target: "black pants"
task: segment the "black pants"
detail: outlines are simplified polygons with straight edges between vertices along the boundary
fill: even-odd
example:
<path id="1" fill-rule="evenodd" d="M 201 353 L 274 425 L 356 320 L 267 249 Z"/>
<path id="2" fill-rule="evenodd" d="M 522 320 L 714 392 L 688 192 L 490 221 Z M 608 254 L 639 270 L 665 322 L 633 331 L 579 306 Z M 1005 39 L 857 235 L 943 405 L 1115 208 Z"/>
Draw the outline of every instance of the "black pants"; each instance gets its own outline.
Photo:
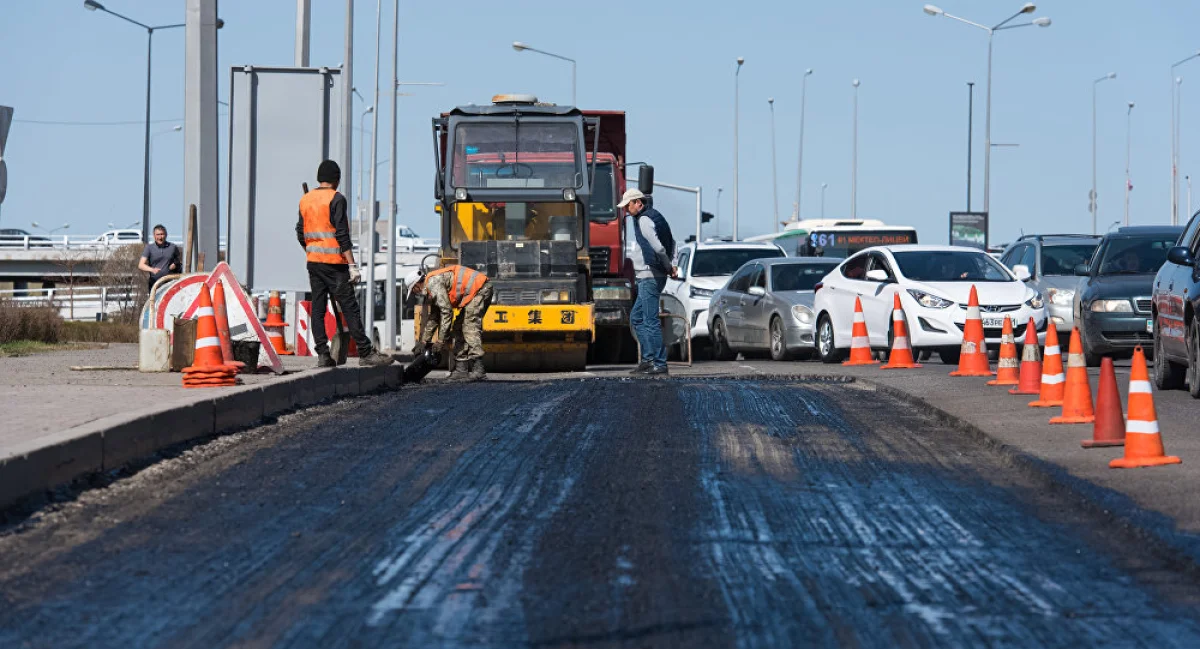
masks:
<path id="1" fill-rule="evenodd" d="M 349 265 L 308 262 L 307 266 L 312 296 L 312 332 L 316 351 L 320 354 L 329 352 L 327 333 L 324 324 L 324 315 L 328 309 L 328 298 L 332 295 L 345 318 L 347 328 L 356 344 L 359 357 L 369 355 L 373 350 L 373 346 L 364 329 L 354 287 L 349 281 Z"/>

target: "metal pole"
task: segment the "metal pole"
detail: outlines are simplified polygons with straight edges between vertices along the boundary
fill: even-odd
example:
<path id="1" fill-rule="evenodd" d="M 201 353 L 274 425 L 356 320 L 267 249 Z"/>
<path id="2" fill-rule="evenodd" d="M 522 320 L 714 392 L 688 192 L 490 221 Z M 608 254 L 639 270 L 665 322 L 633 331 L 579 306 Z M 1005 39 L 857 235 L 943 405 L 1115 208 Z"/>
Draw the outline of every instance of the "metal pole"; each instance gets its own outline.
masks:
<path id="1" fill-rule="evenodd" d="M 1130 169 L 1131 165 L 1131 114 L 1134 107 L 1134 102 L 1129 102 L 1127 113 L 1127 149 L 1126 172 L 1125 202 L 1124 207 L 1124 225 L 1130 225 L 1130 195 L 1132 188 Z"/>
<path id="2" fill-rule="evenodd" d="M 311 18 L 311 0 L 297 0 L 296 25 L 295 62 L 296 67 L 309 67 L 310 28 Z"/>
<path id="3" fill-rule="evenodd" d="M 738 135 L 740 79 L 740 70 L 745 60 L 739 57 L 737 61 L 737 67 L 735 71 L 735 105 L 734 128 L 734 176 L 733 199 L 732 232 L 732 241 L 738 241 L 739 178 L 739 148 Z"/>
<path id="4" fill-rule="evenodd" d="M 813 69 L 809 68 L 805 72 L 802 78 L 801 111 L 797 179 L 796 198 L 794 206 L 792 219 L 795 221 L 801 220 L 802 204 L 802 175 L 804 143 L 804 135 L 806 104 L 806 89 L 807 77 L 813 73 Z"/>
<path id="5" fill-rule="evenodd" d="M 344 168 L 343 183 L 343 190 L 346 196 L 353 196 L 353 188 L 352 184 L 353 176 L 352 164 L 353 160 L 353 148 L 352 144 L 353 136 L 353 46 L 354 0 L 346 0 L 345 13 L 343 66 L 341 83 L 343 84 L 341 126 L 342 151 L 341 156 Z M 358 191 L 361 197 L 361 186 Z"/>
<path id="6" fill-rule="evenodd" d="M 393 77 L 391 97 L 392 105 L 391 111 L 392 115 L 389 184 L 389 211 L 387 224 L 388 230 L 388 263 L 385 277 L 386 303 L 385 325 L 384 329 L 387 349 L 395 348 L 396 328 L 396 224 L 397 190 L 396 186 L 397 170 L 397 116 L 399 83 L 398 68 L 399 63 L 398 46 L 399 0 L 394 0 L 393 53 Z"/>
<path id="7" fill-rule="evenodd" d="M 1170 93 L 1171 116 L 1170 133 L 1171 155 L 1171 202 L 1172 200 L 1170 219 L 1171 224 L 1175 225 L 1177 221 L 1177 214 L 1175 188 L 1175 178 L 1177 161 L 1176 152 L 1176 86 L 1174 72 L 1175 66 L 1171 66 Z"/>
<path id="8" fill-rule="evenodd" d="M 825 191 L 829 185 L 826 183 L 822 183 L 821 188 L 821 219 L 825 219 Z"/>
<path id="9" fill-rule="evenodd" d="M 1179 161 L 1182 157 L 1181 146 L 1182 114 L 1182 76 L 1175 79 L 1175 101 L 1174 110 L 1175 118 L 1174 141 L 1175 159 L 1173 165 L 1173 177 L 1172 182 L 1174 199 L 1171 225 L 1178 225 L 1179 221 L 1178 213 L 1179 195 L 1178 172 Z"/>
<path id="10" fill-rule="evenodd" d="M 1092 185 L 1089 206 L 1092 216 L 1092 225 L 1093 235 L 1097 234 L 1098 223 L 1097 188 L 1097 88 L 1098 82 L 1094 81 L 1092 92 Z"/>
<path id="11" fill-rule="evenodd" d="M 141 231 L 142 241 L 148 243 L 152 238 L 150 231 L 150 131 L 151 109 L 151 81 L 152 59 L 152 42 L 153 28 L 147 28 L 147 60 L 144 138 L 144 190 L 143 213 Z"/>
<path id="12" fill-rule="evenodd" d="M 696 241 L 698 244 L 701 240 L 702 222 L 702 186 L 698 186 L 696 194 L 696 204 L 697 220 Z M 1189 184 L 1189 197 L 1190 195 L 1190 182 Z"/>
<path id="13" fill-rule="evenodd" d="M 1187 186 L 1187 214 L 1189 218 L 1193 215 L 1192 208 L 1192 184 L 1190 180 L 1190 175 L 1186 175 L 1185 179 Z"/>
<path id="14" fill-rule="evenodd" d="M 973 90 L 974 82 L 968 82 L 969 93 L 968 112 L 967 164 L 967 187 L 966 191 L 967 205 L 967 211 L 971 212 L 972 168 L 973 128 Z"/>
<path id="15" fill-rule="evenodd" d="M 853 85 L 854 89 L 853 112 L 852 164 L 850 215 L 851 220 L 856 218 L 857 169 L 858 117 L 858 94 L 859 80 L 854 78 Z"/>
<path id="16" fill-rule="evenodd" d="M 576 69 L 577 65 L 575 60 L 573 59 L 571 60 L 572 70 L 572 105 L 578 107 L 576 96 Z"/>
<path id="17" fill-rule="evenodd" d="M 768 101 L 770 109 L 770 124 L 772 163 L 773 206 L 774 224 L 774 232 L 778 232 L 779 225 L 778 208 L 778 195 L 777 174 L 775 132 L 775 115 L 773 107 L 774 99 L 769 97 Z"/>
<path id="18" fill-rule="evenodd" d="M 990 231 L 990 160 L 991 148 L 992 86 L 992 75 L 993 41 L 994 31 L 989 29 L 988 34 L 987 93 L 986 99 L 987 107 L 985 122 L 984 201 L 983 211 L 988 214 L 988 227 Z M 990 240 L 990 232 L 985 232 L 985 240 Z"/>
<path id="19" fill-rule="evenodd" d="M 724 189 L 718 186 L 717 193 L 717 204 L 714 217 L 714 227 L 715 231 L 714 236 L 719 238 L 720 234 L 720 223 L 721 201 L 721 195 Z"/>
<path id="20" fill-rule="evenodd" d="M 378 122 L 379 110 L 374 110 L 372 120 L 371 165 L 369 187 L 367 198 L 370 224 L 369 224 L 366 244 L 359 247 L 366 259 L 359 262 L 365 263 L 364 318 L 364 329 L 368 338 L 374 334 L 374 250 L 375 230 L 377 219 L 377 186 L 378 166 L 377 162 L 378 146 Z M 379 72 L 382 0 L 377 0 L 375 58 L 374 72 L 375 90 L 373 105 L 379 107 Z"/>

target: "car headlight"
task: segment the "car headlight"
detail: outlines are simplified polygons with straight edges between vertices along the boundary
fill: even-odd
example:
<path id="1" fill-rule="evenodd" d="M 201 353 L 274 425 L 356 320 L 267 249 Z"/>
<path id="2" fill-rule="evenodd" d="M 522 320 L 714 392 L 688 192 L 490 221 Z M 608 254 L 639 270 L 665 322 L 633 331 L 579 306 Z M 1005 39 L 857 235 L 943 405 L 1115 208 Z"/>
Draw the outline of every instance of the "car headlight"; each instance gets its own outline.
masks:
<path id="1" fill-rule="evenodd" d="M 689 288 L 689 296 L 692 298 L 710 298 L 714 294 L 714 290 L 701 288 L 693 286 Z"/>
<path id="2" fill-rule="evenodd" d="M 1072 306 L 1075 291 L 1071 289 L 1048 288 L 1047 295 L 1050 304 L 1057 306 Z"/>
<path id="3" fill-rule="evenodd" d="M 1111 299 L 1107 300 L 1094 300 L 1088 309 L 1093 312 L 1122 313 L 1132 313 L 1132 305 L 1127 299 Z"/>
<path id="4" fill-rule="evenodd" d="M 928 308 L 943 309 L 952 306 L 954 302 L 925 292 L 913 289 L 907 289 L 907 292 L 922 306 Z"/>
<path id="5" fill-rule="evenodd" d="M 813 312 L 809 307 L 802 305 L 794 305 L 791 309 L 793 316 L 798 323 L 802 325 L 811 325 L 814 320 L 814 316 Z"/>
<path id="6" fill-rule="evenodd" d="M 551 289 L 545 289 L 540 291 L 540 303 L 544 304 L 565 303 L 571 302 L 571 291 L 567 290 Z"/>
<path id="7" fill-rule="evenodd" d="M 1033 296 L 1024 303 L 1034 309 L 1040 309 L 1044 307 L 1044 302 L 1040 292 L 1035 292 Z"/>

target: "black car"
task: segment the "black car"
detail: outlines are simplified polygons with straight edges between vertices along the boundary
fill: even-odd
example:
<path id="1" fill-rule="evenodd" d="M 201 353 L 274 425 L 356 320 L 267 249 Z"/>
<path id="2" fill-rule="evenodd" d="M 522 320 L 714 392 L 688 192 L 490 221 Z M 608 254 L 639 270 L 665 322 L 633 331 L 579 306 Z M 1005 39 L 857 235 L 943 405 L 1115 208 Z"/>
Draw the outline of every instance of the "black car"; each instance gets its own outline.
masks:
<path id="1" fill-rule="evenodd" d="M 1089 366 L 1098 366 L 1102 357 L 1108 355 L 1130 355 L 1135 347 L 1153 344 L 1153 324 L 1152 291 L 1155 275 L 1167 259 L 1167 253 L 1175 244 L 1184 228 L 1176 226 L 1135 226 L 1119 228 L 1102 239 L 1089 263 L 1076 266 L 1076 274 L 1086 278 L 1080 282 L 1075 301 L 1075 323 L 1080 331 L 1085 359 Z"/>
<path id="2" fill-rule="evenodd" d="M 1200 211 L 1192 217 L 1177 245 L 1167 252 L 1167 261 L 1160 269 L 1154 281 L 1153 300 L 1155 327 L 1155 356 L 1154 381 L 1159 389 L 1177 389 L 1186 386 L 1193 397 L 1200 398 Z"/>

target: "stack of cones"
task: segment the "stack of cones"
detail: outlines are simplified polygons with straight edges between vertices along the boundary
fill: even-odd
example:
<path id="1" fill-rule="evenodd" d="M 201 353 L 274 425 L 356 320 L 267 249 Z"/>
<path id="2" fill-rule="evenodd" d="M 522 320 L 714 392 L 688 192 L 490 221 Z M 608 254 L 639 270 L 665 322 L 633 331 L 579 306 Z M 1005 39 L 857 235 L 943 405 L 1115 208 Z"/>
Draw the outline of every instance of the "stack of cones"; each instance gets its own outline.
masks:
<path id="1" fill-rule="evenodd" d="M 283 313 L 280 295 L 278 291 L 271 291 L 268 306 L 268 316 L 263 325 L 269 339 L 276 353 L 280 355 L 291 355 L 294 353 L 288 350 L 284 339 L 284 332 L 286 324 L 283 318 Z"/>
<path id="2" fill-rule="evenodd" d="M 872 355 L 861 299 L 856 296 L 854 318 L 852 332 L 852 341 L 849 358 L 842 364 L 847 366 L 877 364 Z"/>
<path id="3" fill-rule="evenodd" d="M 1115 459 L 1110 462 L 1110 468 L 1136 468 L 1181 463 L 1181 458 L 1173 456 L 1165 456 L 1157 419 L 1144 353 L 1139 346 L 1134 353 L 1131 370 L 1128 401 L 1124 457 Z"/>
<path id="4" fill-rule="evenodd" d="M 216 325 L 220 343 L 221 352 L 224 364 L 237 368 L 239 372 L 244 371 L 245 364 L 234 359 L 228 321 L 228 313 L 223 282 L 218 280 L 213 288 L 212 300 Z"/>
<path id="5" fill-rule="evenodd" d="M 893 345 L 888 357 L 888 363 L 882 366 L 881 369 L 899 369 L 918 368 L 923 366 L 915 362 L 908 336 L 904 313 L 898 292 L 894 296 L 893 321 Z"/>
<path id="6" fill-rule="evenodd" d="M 1001 345 L 996 379 L 987 382 L 987 385 L 1014 386 L 1020 384 L 1019 362 L 1017 356 L 1012 322 L 1009 316 L 1004 317 Z M 1036 350 L 1036 336 L 1033 343 Z"/>
<path id="7" fill-rule="evenodd" d="M 976 286 L 972 285 L 970 292 L 958 369 L 949 375 L 958 377 L 969 377 L 992 376 L 990 369 Z"/>
<path id="8" fill-rule="evenodd" d="M 1052 418 L 1049 423 L 1053 424 L 1090 423 L 1094 422 L 1094 411 L 1086 364 L 1083 355 L 1079 331 L 1076 327 L 1072 332 L 1069 349 L 1066 378 L 1061 416 Z"/>
<path id="9" fill-rule="evenodd" d="M 1009 389 L 1009 393 L 1015 395 L 1036 395 L 1040 393 L 1041 386 L 1042 364 L 1035 321 L 1031 316 L 1027 325 L 1025 339 L 1022 350 L 1018 387 L 1014 389 Z"/>
<path id="10" fill-rule="evenodd" d="M 1039 399 L 1029 404 L 1030 407 L 1054 407 L 1062 405 L 1064 394 L 1064 378 L 1061 354 L 1056 328 L 1051 325 L 1047 330 L 1045 350 L 1039 395 Z"/>
<path id="11" fill-rule="evenodd" d="M 238 368 L 224 364 L 214 310 L 207 286 L 201 283 L 198 305 L 195 314 L 198 319 L 196 333 L 195 353 L 193 365 L 183 368 L 183 387 L 190 388 L 232 386 L 236 385 Z"/>
<path id="12" fill-rule="evenodd" d="M 1112 358 L 1104 357 L 1102 361 L 1096 403 L 1093 439 L 1080 441 L 1083 448 L 1119 446 L 1124 444 L 1125 426 Z"/>

